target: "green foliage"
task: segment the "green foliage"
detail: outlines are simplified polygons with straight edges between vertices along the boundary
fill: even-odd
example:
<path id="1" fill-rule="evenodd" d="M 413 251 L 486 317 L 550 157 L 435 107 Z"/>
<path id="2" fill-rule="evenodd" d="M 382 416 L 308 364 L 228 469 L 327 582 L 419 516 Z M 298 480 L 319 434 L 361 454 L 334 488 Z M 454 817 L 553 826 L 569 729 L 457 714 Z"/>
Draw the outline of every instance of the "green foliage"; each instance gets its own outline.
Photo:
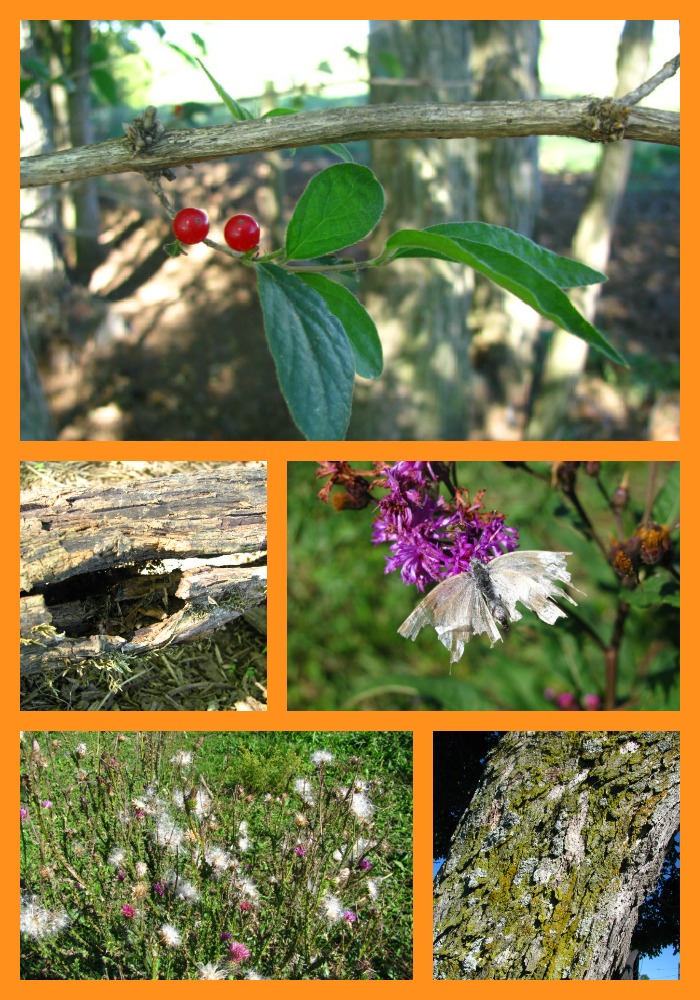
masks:
<path id="1" fill-rule="evenodd" d="M 21 826 L 21 872 L 25 885 L 21 943 L 21 976 L 25 979 L 203 979 L 202 967 L 213 962 L 226 978 L 330 979 L 409 978 L 411 974 L 412 743 L 410 733 L 297 732 L 205 733 L 142 732 L 122 735 L 96 733 L 24 735 L 21 758 L 21 805 L 29 811 Z M 228 963 L 223 931 L 248 948 L 251 957 L 240 964 Z M 314 764 L 312 751 L 331 752 L 333 760 Z M 162 926 L 174 927 L 179 940 L 169 940 Z M 346 909 L 358 916 L 352 923 L 342 915 Z M 368 871 L 358 863 L 363 857 L 372 865 Z"/>
<path id="2" fill-rule="evenodd" d="M 671 710 L 678 707 L 679 633 L 678 610 L 674 605 L 678 582 L 671 571 L 679 564 L 679 533 L 674 532 L 669 564 L 651 568 L 638 588 L 626 589 L 572 507 L 551 483 L 548 463 L 529 463 L 535 475 L 497 463 L 458 463 L 458 480 L 473 495 L 485 487 L 485 507 L 507 513 L 507 524 L 520 527 L 520 548 L 573 552 L 568 562 L 574 584 L 581 592 L 576 609 L 565 605 L 567 617 L 551 627 L 526 611 L 493 648 L 476 636 L 450 672 L 449 658 L 432 630 L 424 629 L 415 643 L 403 639 L 396 630 L 419 601 L 420 593 L 402 583 L 397 573 L 384 574 L 388 546 L 371 545 L 372 509 L 337 512 L 317 499 L 319 484 L 311 463 L 292 463 L 289 467 L 288 498 L 288 702 L 290 709 L 344 709 L 553 710 L 545 691 L 604 695 L 605 667 L 601 646 L 611 643 L 622 602 L 631 604 L 618 654 L 618 705 L 633 710 Z M 610 494 L 627 473 L 632 498 L 620 521 L 628 533 L 642 520 L 648 465 L 633 463 L 603 463 L 600 483 Z M 617 532 L 606 498 L 597 482 L 579 471 L 578 488 L 598 533 L 606 542 Z M 678 466 L 661 466 L 653 515 L 668 525 Z M 658 585 L 659 599 L 644 607 L 635 606 L 636 592 L 652 594 Z"/>
<path id="3" fill-rule="evenodd" d="M 518 252 L 516 240 L 512 240 L 512 249 L 508 252 L 500 248 L 517 235 L 501 228 L 498 239 L 482 243 L 443 235 L 448 226 L 431 227 L 424 231 L 404 230 L 397 232 L 387 240 L 386 251 L 393 252 L 393 259 L 404 256 L 435 257 L 469 265 L 521 299 L 535 310 L 558 326 L 579 337 L 617 364 L 626 365 L 626 361 L 588 321 L 578 312 L 561 289 L 569 283 L 568 268 L 562 268 L 559 280 L 555 282 L 547 275 L 556 271 L 552 265 L 555 254 L 541 255 L 541 266 L 534 266 L 530 259 L 533 255 L 529 251 L 526 258 Z M 587 284 L 596 279 L 583 277 L 583 265 L 579 265 L 582 275 L 579 284 Z M 467 224 L 456 224 L 455 230 L 460 233 Z M 597 273 L 586 268 L 592 275 Z"/>
<path id="4" fill-rule="evenodd" d="M 284 247 L 246 263 L 264 270 L 258 282 L 266 331 L 282 390 L 295 423 L 305 437 L 316 440 L 343 437 L 348 424 L 354 374 L 374 379 L 382 372 L 381 348 L 375 326 L 358 300 L 344 287 L 336 286 L 317 272 L 324 271 L 341 275 L 364 268 L 383 266 L 402 257 L 432 258 L 470 266 L 520 298 L 553 323 L 586 341 L 607 359 L 625 367 L 627 362 L 595 327 L 576 310 L 562 289 L 604 281 L 606 276 L 582 264 L 560 256 L 507 229 L 482 223 L 452 223 L 421 230 L 402 230 L 389 237 L 384 250 L 377 258 L 357 264 L 353 259 L 337 260 L 334 254 L 365 239 L 379 222 L 385 207 L 384 190 L 370 169 L 347 161 L 325 169 L 311 179 L 291 214 Z M 253 113 L 234 100 L 198 59 L 200 65 L 236 121 L 252 120 Z M 303 275 L 304 284 L 281 277 L 281 269 L 314 271 Z M 263 117 L 292 114 L 295 109 L 275 107 Z M 285 339 L 283 329 L 287 317 L 292 317 L 294 336 Z M 345 159 L 352 159 L 344 146 L 332 146 L 330 150 Z M 319 296 L 325 301 L 325 315 L 333 320 L 323 329 L 323 312 L 319 312 Z M 399 63 L 385 67 L 390 76 L 403 74 Z M 348 340 L 353 354 L 350 363 L 346 349 Z M 344 367 L 338 368 L 339 355 L 345 357 Z M 284 309 L 281 317 L 276 316 L 278 304 Z M 302 268 L 289 263 L 311 262 Z M 314 314 L 305 321 L 304 312 Z"/>
<path id="5" fill-rule="evenodd" d="M 370 379 L 378 377 L 382 372 L 383 366 L 382 347 L 375 324 L 356 298 L 348 289 L 322 274 L 300 274 L 303 281 L 321 295 L 332 314 L 339 320 L 347 335 L 353 355 L 355 370 L 359 376 Z"/>
<path id="6" fill-rule="evenodd" d="M 385 201 L 383 189 L 370 169 L 357 164 L 338 164 L 322 171 L 310 181 L 295 208 L 288 225 L 285 244 L 285 251 L 287 260 L 301 260 L 313 258 L 345 248 L 365 238 L 377 224 L 384 210 Z"/>
<path id="7" fill-rule="evenodd" d="M 345 435 L 350 417 L 353 390 L 354 362 L 347 334 L 341 323 L 329 309 L 324 298 L 296 275 L 290 273 L 273 264 L 260 264 L 257 268 L 258 287 L 266 334 L 275 365 L 279 382 L 292 417 L 304 436 L 309 440 L 342 439 Z"/>

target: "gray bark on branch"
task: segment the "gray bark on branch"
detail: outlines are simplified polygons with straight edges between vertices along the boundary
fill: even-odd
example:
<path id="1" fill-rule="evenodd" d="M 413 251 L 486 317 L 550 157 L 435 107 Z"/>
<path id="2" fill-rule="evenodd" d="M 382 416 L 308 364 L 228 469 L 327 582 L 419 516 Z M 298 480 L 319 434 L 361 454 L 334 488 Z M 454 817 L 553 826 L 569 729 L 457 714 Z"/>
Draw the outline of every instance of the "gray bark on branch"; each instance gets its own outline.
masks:
<path id="1" fill-rule="evenodd" d="M 533 135 L 563 135 L 591 142 L 608 142 L 626 139 L 680 146 L 680 113 L 653 109 L 625 106 L 611 100 L 584 99 L 516 102 L 499 101 L 448 105 L 444 104 L 384 105 L 330 109 L 234 123 L 229 125 L 167 132 L 150 149 L 135 152 L 126 138 L 20 159 L 20 187 L 40 186 L 129 171 L 145 172 L 247 153 L 352 141 L 394 138 L 466 138 L 521 137 Z"/>

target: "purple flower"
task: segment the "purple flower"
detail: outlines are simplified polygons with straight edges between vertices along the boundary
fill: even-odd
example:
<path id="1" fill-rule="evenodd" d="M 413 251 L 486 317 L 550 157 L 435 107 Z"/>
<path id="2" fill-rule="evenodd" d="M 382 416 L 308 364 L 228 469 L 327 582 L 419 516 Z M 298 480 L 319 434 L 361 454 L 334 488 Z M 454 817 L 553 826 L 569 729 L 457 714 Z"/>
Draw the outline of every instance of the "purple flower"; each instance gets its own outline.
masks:
<path id="1" fill-rule="evenodd" d="M 558 708 L 565 711 L 574 711 L 578 709 L 578 705 L 575 696 L 570 692 L 564 692 L 557 697 L 556 702 Z"/>
<path id="2" fill-rule="evenodd" d="M 361 858 L 358 864 L 359 868 L 364 871 L 369 871 L 373 866 L 371 862 L 365 858 Z"/>
<path id="3" fill-rule="evenodd" d="M 440 481 L 447 476 L 440 463 L 400 462 L 386 468 L 381 484 L 390 492 L 378 502 L 378 511 L 373 527 L 373 544 L 389 542 L 391 555 L 387 557 L 386 573 L 399 570 L 404 584 L 415 584 L 422 592 L 426 585 L 468 570 L 474 557 L 485 563 L 505 552 L 514 550 L 518 544 L 518 529 L 505 526 L 504 515 L 482 511 L 482 490 L 471 504 L 467 492 L 458 489 L 449 503 L 439 492 Z"/>
<path id="4" fill-rule="evenodd" d="M 225 931 L 220 934 L 220 941 L 224 942 L 233 940 L 232 939 L 232 933 L 227 931 Z"/>
<path id="5" fill-rule="evenodd" d="M 136 913 L 135 909 L 128 904 L 124 904 L 121 909 L 121 912 L 124 917 L 130 919 L 134 917 Z"/>
<path id="6" fill-rule="evenodd" d="M 41 803 L 42 807 L 46 809 L 51 809 L 52 807 L 52 801 L 50 800 L 43 800 Z"/>
<path id="7" fill-rule="evenodd" d="M 159 896 L 163 896 L 165 892 L 165 885 L 160 882 L 155 882 L 153 885 L 153 889 L 155 893 Z"/>
<path id="8" fill-rule="evenodd" d="M 117 880 L 121 883 L 125 882 L 126 877 L 125 873 L 121 872 L 117 874 Z"/>
<path id="9" fill-rule="evenodd" d="M 599 695 L 595 694 L 587 694 L 583 696 L 582 701 L 583 709 L 591 711 L 596 711 L 600 709 L 601 705 L 601 699 Z"/>
<path id="10" fill-rule="evenodd" d="M 21 821 L 23 821 L 28 818 L 28 811 L 26 808 L 22 807 L 20 809 L 20 817 Z"/>
<path id="11" fill-rule="evenodd" d="M 294 853 L 298 856 L 302 858 L 306 856 L 306 851 L 303 845 L 299 844 L 294 848 Z"/>
<path id="12" fill-rule="evenodd" d="M 357 914 L 353 911 L 348 909 L 343 911 L 343 919 L 347 921 L 351 925 L 358 920 Z"/>

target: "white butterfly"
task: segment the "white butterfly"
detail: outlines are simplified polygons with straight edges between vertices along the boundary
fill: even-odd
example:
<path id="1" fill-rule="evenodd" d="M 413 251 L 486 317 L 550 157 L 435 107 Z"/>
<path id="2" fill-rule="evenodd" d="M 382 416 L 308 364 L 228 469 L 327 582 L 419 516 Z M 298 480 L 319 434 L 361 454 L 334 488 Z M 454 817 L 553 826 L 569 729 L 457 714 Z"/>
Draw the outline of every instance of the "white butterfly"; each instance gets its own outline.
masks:
<path id="1" fill-rule="evenodd" d="M 572 553 L 533 550 L 507 552 L 486 564 L 472 558 L 470 571 L 449 577 L 439 583 L 421 602 L 397 630 L 402 636 L 415 640 L 421 628 L 427 625 L 434 627 L 439 639 L 451 654 L 451 662 L 456 662 L 462 657 L 465 645 L 473 635 L 487 632 L 491 639 L 491 646 L 502 637 L 496 623 L 508 629 L 508 621 L 518 621 L 522 616 L 515 606 L 518 601 L 537 614 L 540 619 L 550 624 L 567 614 L 553 602 L 552 597 L 564 598 L 573 605 L 578 604 L 566 592 L 554 584 L 556 580 L 570 585 L 571 576 L 566 567 L 566 557 Z"/>

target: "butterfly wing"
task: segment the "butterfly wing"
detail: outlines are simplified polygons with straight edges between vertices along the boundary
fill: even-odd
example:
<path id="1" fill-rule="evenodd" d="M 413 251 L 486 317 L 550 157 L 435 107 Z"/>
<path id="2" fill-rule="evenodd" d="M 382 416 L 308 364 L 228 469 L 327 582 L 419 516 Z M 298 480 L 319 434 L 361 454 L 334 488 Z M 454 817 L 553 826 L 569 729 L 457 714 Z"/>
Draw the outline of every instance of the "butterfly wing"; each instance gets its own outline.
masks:
<path id="1" fill-rule="evenodd" d="M 444 579 L 424 598 L 398 629 L 402 636 L 414 640 L 425 625 L 434 627 L 440 641 L 450 651 L 452 663 L 458 661 L 463 654 L 465 645 L 473 635 L 487 633 L 491 640 L 491 646 L 502 638 L 488 602 L 472 573 L 464 573 Z M 505 609 L 509 621 L 518 621 L 522 616 L 515 606 L 518 602 L 536 613 L 541 620 L 553 624 L 566 613 L 553 601 L 554 597 L 563 598 L 576 607 L 576 601 L 553 581 L 559 581 L 572 587 L 570 575 L 566 567 L 566 557 L 572 553 L 533 550 L 516 551 L 498 556 L 485 567 L 493 590 Z"/>
<path id="2" fill-rule="evenodd" d="M 451 663 L 461 659 L 465 644 L 475 634 L 488 633 L 492 645 L 501 638 L 500 632 L 484 598 L 471 574 L 463 573 L 445 579 L 426 596 L 397 630 L 403 637 L 415 640 L 420 630 L 426 625 L 434 627 L 440 640 L 451 653 Z"/>
<path id="3" fill-rule="evenodd" d="M 535 612 L 541 620 L 553 625 L 560 617 L 566 617 L 565 612 L 555 604 L 552 597 L 563 598 L 576 607 L 577 602 L 553 582 L 557 580 L 570 585 L 571 576 L 566 567 L 566 556 L 572 554 L 567 552 L 533 551 L 516 550 L 498 557 L 488 564 L 489 575 L 495 590 L 512 620 L 514 614 L 520 617 L 515 608 L 516 601 Z"/>

